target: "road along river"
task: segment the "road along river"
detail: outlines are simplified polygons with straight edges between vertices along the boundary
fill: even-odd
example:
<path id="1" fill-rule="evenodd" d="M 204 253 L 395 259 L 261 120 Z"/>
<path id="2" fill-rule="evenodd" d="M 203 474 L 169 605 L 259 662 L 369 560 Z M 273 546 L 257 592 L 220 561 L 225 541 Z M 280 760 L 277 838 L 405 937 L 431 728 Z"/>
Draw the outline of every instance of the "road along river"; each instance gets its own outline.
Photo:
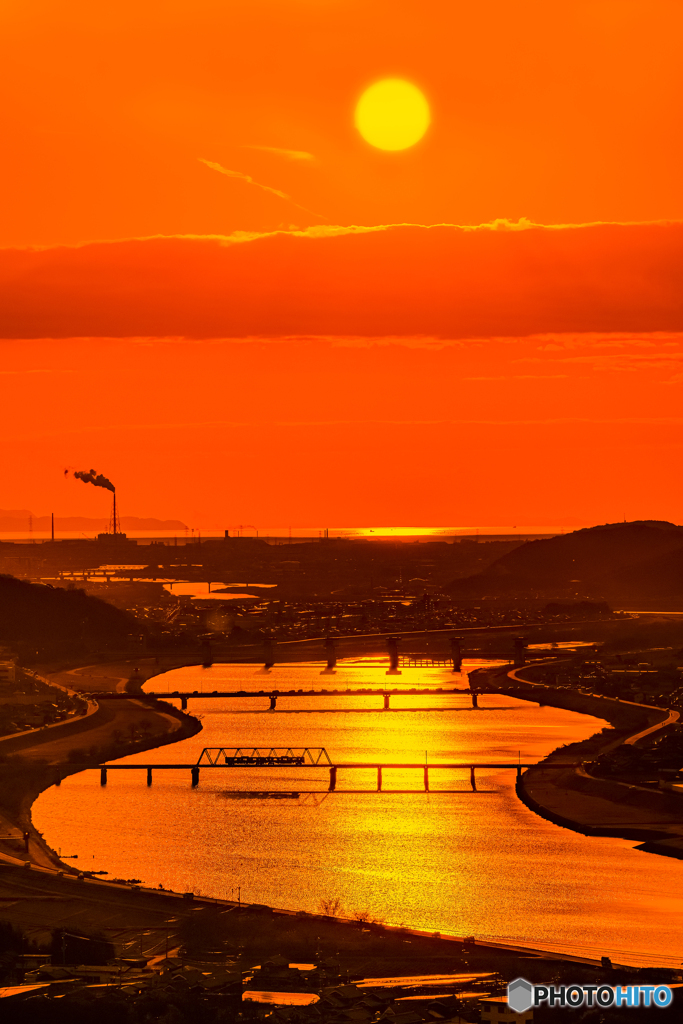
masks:
<path id="1" fill-rule="evenodd" d="M 192 790 L 188 771 L 156 771 L 152 787 L 145 786 L 145 772 L 110 772 L 107 787 L 100 787 L 99 772 L 84 772 L 43 793 L 34 806 L 33 821 L 52 847 L 77 856 L 81 870 L 107 870 L 110 877 L 140 878 L 144 883 L 242 901 L 317 912 L 323 900 L 340 899 L 346 916 L 362 910 L 391 924 L 511 942 L 587 956 L 609 955 L 622 963 L 678 965 L 683 957 L 683 863 L 643 853 L 624 840 L 585 837 L 543 821 L 519 801 L 514 790 L 514 771 L 478 770 L 476 794 L 470 791 L 469 772 L 434 771 L 429 795 L 424 793 L 422 771 L 384 770 L 384 789 L 415 789 L 415 794 L 375 793 L 376 772 L 364 769 L 339 774 L 338 788 L 368 789 L 361 793 L 327 793 L 328 772 L 320 769 L 203 769 L 199 787 Z M 281 698 L 276 712 L 267 711 L 267 698 L 192 700 L 187 710 L 202 717 L 203 731 L 191 739 L 123 759 L 121 763 L 195 763 L 204 747 L 325 747 L 334 762 L 536 761 L 562 744 L 584 739 L 606 724 L 598 719 L 497 695 L 480 696 L 476 711 L 468 695 L 391 696 L 391 711 L 380 711 L 381 698 L 376 696 Z M 280 665 L 268 673 L 253 664 L 182 668 L 150 680 L 148 690 L 187 691 L 410 687 L 450 687 L 466 681 L 441 668 L 404 668 L 402 676 L 386 677 L 386 661 L 340 662 L 335 676 L 321 674 L 322 665 Z"/>

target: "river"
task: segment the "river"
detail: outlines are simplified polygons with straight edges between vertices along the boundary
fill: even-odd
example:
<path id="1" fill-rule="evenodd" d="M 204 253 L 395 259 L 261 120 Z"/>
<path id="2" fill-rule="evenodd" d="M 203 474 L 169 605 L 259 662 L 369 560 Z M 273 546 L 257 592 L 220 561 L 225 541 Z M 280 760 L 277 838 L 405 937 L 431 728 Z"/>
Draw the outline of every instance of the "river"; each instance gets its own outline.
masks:
<path id="1" fill-rule="evenodd" d="M 138 878 L 147 884 L 243 901 L 317 912 L 323 900 L 339 899 L 347 916 L 362 910 L 391 924 L 518 943 L 589 956 L 609 955 L 622 963 L 678 965 L 683 958 L 683 863 L 634 850 L 631 841 L 586 837 L 546 822 L 523 805 L 514 793 L 514 771 L 477 771 L 477 794 L 470 791 L 469 772 L 433 771 L 430 794 L 422 792 L 422 771 L 384 770 L 385 789 L 415 789 L 415 794 L 376 793 L 374 770 L 339 770 L 338 788 L 368 791 L 327 794 L 328 770 L 308 769 L 202 770 L 199 788 L 191 789 L 188 771 L 156 771 L 151 789 L 146 786 L 144 772 L 110 772 L 108 786 L 101 788 L 97 772 L 84 772 L 43 793 L 34 806 L 34 821 L 52 847 L 77 857 L 81 870 L 107 870 L 110 877 Z M 193 700 L 188 710 L 202 717 L 203 732 L 182 742 L 122 759 L 122 763 L 194 763 L 204 747 L 324 747 L 333 761 L 535 761 L 560 745 L 590 736 L 606 723 L 590 717 L 496 695 L 481 696 L 475 711 L 468 695 L 392 696 L 392 711 L 382 712 L 380 696 L 280 698 L 277 713 L 267 712 L 267 698 Z M 409 668 L 387 681 L 385 661 L 341 662 L 334 676 L 321 674 L 322 665 L 282 665 L 267 673 L 256 665 L 182 668 L 151 680 L 153 690 L 188 691 L 381 687 L 449 687 L 466 681 L 441 668 Z"/>

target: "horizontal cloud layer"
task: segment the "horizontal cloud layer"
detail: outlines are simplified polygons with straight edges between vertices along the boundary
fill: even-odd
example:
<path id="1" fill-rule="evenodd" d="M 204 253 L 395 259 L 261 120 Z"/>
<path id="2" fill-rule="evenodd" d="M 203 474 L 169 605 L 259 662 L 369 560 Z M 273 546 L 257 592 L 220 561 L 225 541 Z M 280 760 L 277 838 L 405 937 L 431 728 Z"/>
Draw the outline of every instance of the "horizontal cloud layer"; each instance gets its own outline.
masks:
<path id="1" fill-rule="evenodd" d="M 323 228 L 234 237 L 165 237 L 36 250 L 0 251 L 0 336 L 7 338 L 93 336 L 278 337 L 296 335 L 473 337 L 527 335 L 548 332 L 670 331 L 683 329 L 683 224 L 603 224 L 555 228 L 520 225 L 524 230 L 403 225 L 374 228 Z"/>

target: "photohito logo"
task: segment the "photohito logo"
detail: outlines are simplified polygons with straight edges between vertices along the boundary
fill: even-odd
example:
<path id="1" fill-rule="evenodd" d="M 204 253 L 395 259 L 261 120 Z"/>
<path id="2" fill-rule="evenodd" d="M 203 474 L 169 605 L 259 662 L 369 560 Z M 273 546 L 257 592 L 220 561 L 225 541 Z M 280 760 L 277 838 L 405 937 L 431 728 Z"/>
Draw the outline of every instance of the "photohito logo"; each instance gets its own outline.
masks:
<path id="1" fill-rule="evenodd" d="M 617 1007 L 668 1007 L 672 1001 L 672 991 L 669 986 L 633 985 L 624 986 L 590 985 L 533 985 L 525 979 L 518 978 L 508 984 L 508 1007 L 518 1014 L 524 1013 L 533 1007 L 538 1007 L 545 1004 L 550 1007 L 568 1007 L 577 1008 L 582 1006 Z"/>

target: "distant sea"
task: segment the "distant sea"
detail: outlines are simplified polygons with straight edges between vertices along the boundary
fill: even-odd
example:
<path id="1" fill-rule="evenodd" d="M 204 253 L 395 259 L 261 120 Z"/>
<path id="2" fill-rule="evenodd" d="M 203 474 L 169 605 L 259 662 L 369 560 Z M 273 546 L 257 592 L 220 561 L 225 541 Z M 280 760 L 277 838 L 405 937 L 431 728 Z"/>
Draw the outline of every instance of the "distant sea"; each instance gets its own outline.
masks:
<path id="1" fill-rule="evenodd" d="M 234 526 L 228 529 L 230 537 L 251 537 L 275 541 L 279 543 L 296 542 L 328 538 L 361 539 L 381 539 L 414 542 L 436 540 L 451 541 L 467 538 L 471 539 L 500 537 L 526 539 L 556 535 L 582 527 L 522 526 L 508 526 L 382 527 L 270 527 Z M 164 540 L 177 541 L 181 543 L 225 537 L 225 531 L 214 528 L 160 531 L 152 535 L 147 531 L 126 531 L 127 537 L 141 541 Z M 50 539 L 50 533 L 45 531 L 0 532 L 1 541 L 32 542 L 43 542 Z M 94 539 L 97 534 L 80 531 L 56 531 L 54 539 Z"/>

